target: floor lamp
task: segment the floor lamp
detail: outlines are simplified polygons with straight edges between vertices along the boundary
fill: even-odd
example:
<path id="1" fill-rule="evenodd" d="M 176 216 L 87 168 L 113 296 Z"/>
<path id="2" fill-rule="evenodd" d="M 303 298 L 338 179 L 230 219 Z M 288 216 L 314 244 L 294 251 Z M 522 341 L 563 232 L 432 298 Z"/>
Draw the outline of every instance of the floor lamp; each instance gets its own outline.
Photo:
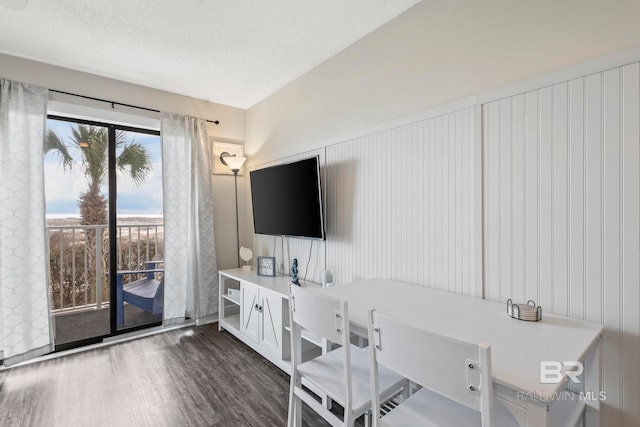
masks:
<path id="1" fill-rule="evenodd" d="M 240 267 L 239 244 L 239 234 L 238 201 L 238 197 L 237 176 L 240 169 L 244 163 L 246 159 L 245 157 L 239 157 L 234 154 L 232 155 L 226 152 L 222 152 L 220 156 L 220 161 L 225 165 L 233 172 L 234 176 L 235 189 L 236 215 L 236 252 L 237 258 L 238 268 Z"/>

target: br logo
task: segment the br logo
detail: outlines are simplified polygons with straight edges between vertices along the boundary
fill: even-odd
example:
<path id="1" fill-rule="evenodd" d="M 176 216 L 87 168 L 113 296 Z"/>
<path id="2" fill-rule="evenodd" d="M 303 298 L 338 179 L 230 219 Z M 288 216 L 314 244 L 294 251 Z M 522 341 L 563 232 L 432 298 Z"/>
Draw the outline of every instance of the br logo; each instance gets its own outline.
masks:
<path id="1" fill-rule="evenodd" d="M 561 382 L 566 375 L 573 383 L 579 384 L 580 382 L 579 376 L 583 373 L 584 367 L 582 363 L 578 361 L 566 361 L 562 362 L 556 361 L 540 361 L 540 383 L 547 384 L 556 384 Z"/>

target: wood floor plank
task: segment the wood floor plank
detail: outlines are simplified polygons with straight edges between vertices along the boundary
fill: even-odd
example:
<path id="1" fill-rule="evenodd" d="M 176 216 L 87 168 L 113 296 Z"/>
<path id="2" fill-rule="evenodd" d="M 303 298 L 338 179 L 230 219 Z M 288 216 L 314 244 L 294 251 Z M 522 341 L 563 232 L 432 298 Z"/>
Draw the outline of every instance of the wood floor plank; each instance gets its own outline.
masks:
<path id="1" fill-rule="evenodd" d="M 11 368 L 0 373 L 0 426 L 7 426 L 221 426 L 286 426 L 289 383 L 290 377 L 227 332 L 219 332 L 215 324 L 177 330 L 24 366 Z M 328 425 L 305 406 L 303 424 L 314 427 Z"/>

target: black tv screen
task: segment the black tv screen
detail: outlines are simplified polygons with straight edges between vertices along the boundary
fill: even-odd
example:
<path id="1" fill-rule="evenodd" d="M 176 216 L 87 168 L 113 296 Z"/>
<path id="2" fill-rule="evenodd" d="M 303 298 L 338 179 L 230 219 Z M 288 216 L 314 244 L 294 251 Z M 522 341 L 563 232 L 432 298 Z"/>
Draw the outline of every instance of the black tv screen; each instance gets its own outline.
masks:
<path id="1" fill-rule="evenodd" d="M 278 165 L 256 170 L 250 172 L 251 195 L 253 207 L 254 231 L 258 234 L 290 236 L 324 240 L 325 236 L 323 218 L 322 195 L 320 177 L 319 161 L 318 156 L 290 163 Z"/>

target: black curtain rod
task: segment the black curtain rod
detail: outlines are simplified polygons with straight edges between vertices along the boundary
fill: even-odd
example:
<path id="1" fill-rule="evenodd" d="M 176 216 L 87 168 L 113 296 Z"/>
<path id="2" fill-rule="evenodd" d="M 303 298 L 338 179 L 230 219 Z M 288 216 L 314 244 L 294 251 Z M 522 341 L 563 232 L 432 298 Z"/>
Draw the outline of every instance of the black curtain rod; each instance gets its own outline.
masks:
<path id="1" fill-rule="evenodd" d="M 53 89 L 49 89 L 49 91 L 61 94 L 73 96 L 82 98 L 111 104 L 112 108 L 116 105 L 137 109 L 153 112 L 160 113 L 161 111 L 159 110 L 127 104 L 114 101 L 107 100 L 99 98 L 82 95 L 72 93 Z M 212 123 L 218 125 L 221 123 L 217 120 L 210 120 L 206 119 L 207 122 Z"/>

